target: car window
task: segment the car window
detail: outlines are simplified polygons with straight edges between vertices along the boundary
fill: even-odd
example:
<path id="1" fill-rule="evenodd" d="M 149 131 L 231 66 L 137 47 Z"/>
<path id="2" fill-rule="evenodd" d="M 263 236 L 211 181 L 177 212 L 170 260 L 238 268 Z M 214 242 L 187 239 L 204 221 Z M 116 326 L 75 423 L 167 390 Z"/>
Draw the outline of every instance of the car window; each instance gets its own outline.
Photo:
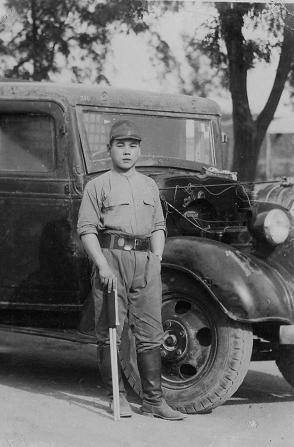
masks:
<path id="1" fill-rule="evenodd" d="M 34 172 L 44 173 L 53 169 L 54 159 L 54 150 L 55 140 L 54 121 L 52 117 L 47 115 L 28 113 L 10 114 L 12 113 L 0 113 L 0 171 Z"/>
<path id="2" fill-rule="evenodd" d="M 164 116 L 140 115 L 130 114 L 126 115 L 115 113 L 105 113 L 97 111 L 85 110 L 78 117 L 81 129 L 83 129 L 82 136 L 84 153 L 88 171 L 94 173 L 100 160 L 109 156 L 107 149 L 107 145 L 109 138 L 109 131 L 113 123 L 117 120 L 128 118 L 136 124 L 142 136 L 141 151 L 142 156 L 161 157 L 163 156 L 205 163 L 209 165 L 215 165 L 215 151 L 213 137 L 212 120 L 199 118 L 189 119 L 179 116 L 174 117 Z"/>

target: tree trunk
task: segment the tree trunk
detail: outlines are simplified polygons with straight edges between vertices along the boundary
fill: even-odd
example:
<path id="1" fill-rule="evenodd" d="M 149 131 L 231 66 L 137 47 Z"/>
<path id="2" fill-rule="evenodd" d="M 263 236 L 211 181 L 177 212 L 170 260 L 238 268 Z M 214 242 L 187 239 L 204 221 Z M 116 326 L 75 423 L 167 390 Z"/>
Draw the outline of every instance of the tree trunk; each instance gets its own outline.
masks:
<path id="1" fill-rule="evenodd" d="M 234 171 L 238 172 L 238 178 L 241 180 L 253 181 L 256 176 L 256 171 L 259 155 L 261 144 L 256 137 L 256 125 L 253 121 L 251 126 L 242 126 L 242 122 L 238 121 L 234 127 L 238 129 L 234 131 L 235 144 L 234 145 L 233 172 Z"/>
<path id="2" fill-rule="evenodd" d="M 38 32 L 39 34 L 37 15 L 38 10 L 37 7 L 36 0 L 31 0 L 30 6 L 31 4 L 32 24 L 32 39 L 31 43 L 32 47 L 31 54 L 32 55 L 33 71 L 32 77 L 34 81 L 41 81 L 47 78 L 46 73 L 47 75 L 46 69 L 44 69 L 44 65 L 42 63 L 42 56 L 40 53 L 39 43 L 38 41 L 39 37 Z"/>
<path id="3" fill-rule="evenodd" d="M 32 26 L 32 52 L 33 72 L 33 80 L 38 81 L 38 71 L 37 56 L 38 58 L 37 51 L 37 37 L 38 39 L 37 33 L 38 33 L 36 21 L 36 5 L 35 0 L 31 0 L 31 6 Z"/>

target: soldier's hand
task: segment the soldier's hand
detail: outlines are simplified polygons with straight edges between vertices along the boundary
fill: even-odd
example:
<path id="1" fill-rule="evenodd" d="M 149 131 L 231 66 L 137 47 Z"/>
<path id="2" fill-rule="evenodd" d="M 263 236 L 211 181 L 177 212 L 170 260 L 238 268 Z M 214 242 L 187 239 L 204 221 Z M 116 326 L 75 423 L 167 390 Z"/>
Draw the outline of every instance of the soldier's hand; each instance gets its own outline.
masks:
<path id="1" fill-rule="evenodd" d="M 99 277 L 103 287 L 107 288 L 108 292 L 110 293 L 116 286 L 116 277 L 107 262 L 102 264 L 99 268 Z"/>

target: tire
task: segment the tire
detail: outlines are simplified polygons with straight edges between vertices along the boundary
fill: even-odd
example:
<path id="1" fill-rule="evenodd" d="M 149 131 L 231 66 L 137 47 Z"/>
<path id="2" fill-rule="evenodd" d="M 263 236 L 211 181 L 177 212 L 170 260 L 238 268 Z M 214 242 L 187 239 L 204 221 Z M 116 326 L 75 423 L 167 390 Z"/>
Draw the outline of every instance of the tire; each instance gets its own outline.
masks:
<path id="1" fill-rule="evenodd" d="M 249 368 L 253 341 L 251 326 L 236 322 L 228 318 L 209 294 L 197 282 L 181 272 L 176 270 L 165 270 L 162 275 L 163 289 L 162 317 L 165 334 L 162 349 L 162 385 L 165 398 L 170 406 L 184 413 L 206 413 L 228 400 L 235 392 L 242 382 Z M 122 369 L 132 388 L 141 396 L 142 394 L 139 376 L 136 364 L 136 359 L 134 338 L 129 332 L 128 327 L 125 327 L 120 352 Z"/>
<path id="2" fill-rule="evenodd" d="M 293 388 L 294 386 L 294 347 L 292 346 L 279 346 L 278 357 L 277 355 L 276 363 L 278 367 L 278 368 L 285 379 Z"/>

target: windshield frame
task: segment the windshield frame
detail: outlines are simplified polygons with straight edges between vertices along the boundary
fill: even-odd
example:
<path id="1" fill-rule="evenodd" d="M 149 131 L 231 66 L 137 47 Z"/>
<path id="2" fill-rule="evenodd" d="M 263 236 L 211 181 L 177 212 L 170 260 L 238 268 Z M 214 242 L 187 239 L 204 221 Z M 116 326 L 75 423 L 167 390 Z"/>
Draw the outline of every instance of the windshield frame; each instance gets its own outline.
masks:
<path id="1" fill-rule="evenodd" d="M 180 167 L 186 169 L 191 169 L 204 166 L 217 166 L 215 140 L 215 129 L 214 122 L 219 117 L 216 115 L 179 112 L 173 112 L 152 110 L 112 107 L 106 107 L 87 105 L 76 105 L 76 111 L 78 128 L 80 136 L 83 157 L 86 169 L 88 174 L 92 174 L 96 172 L 104 171 L 113 167 L 109 156 L 100 159 L 94 162 L 87 159 L 87 153 L 90 153 L 86 131 L 83 122 L 83 112 L 89 112 L 106 113 L 121 115 L 126 118 L 128 115 L 147 116 L 167 118 L 174 118 L 196 120 L 206 120 L 210 122 L 210 130 L 212 163 L 208 164 L 200 161 L 193 161 L 178 157 L 169 157 L 162 154 L 156 155 L 141 155 L 137 163 L 137 167 L 152 166 Z"/>

